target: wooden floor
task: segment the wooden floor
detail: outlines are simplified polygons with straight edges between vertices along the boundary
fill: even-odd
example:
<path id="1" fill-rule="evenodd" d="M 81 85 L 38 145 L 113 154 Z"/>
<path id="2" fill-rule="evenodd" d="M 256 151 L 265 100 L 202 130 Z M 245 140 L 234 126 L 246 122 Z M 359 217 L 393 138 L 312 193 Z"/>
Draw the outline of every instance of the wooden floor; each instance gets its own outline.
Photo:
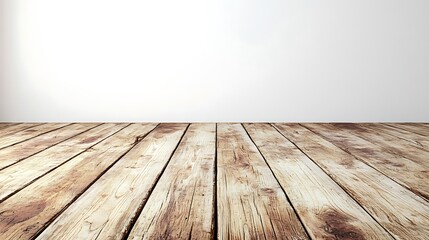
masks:
<path id="1" fill-rule="evenodd" d="M 0 123 L 0 239 L 256 239 L 429 239 L 429 124 L 398 123 L 356 124 L 272 124 L 207 123 L 203 124 L 167 123 L 76 123 L 70 124 Z"/>

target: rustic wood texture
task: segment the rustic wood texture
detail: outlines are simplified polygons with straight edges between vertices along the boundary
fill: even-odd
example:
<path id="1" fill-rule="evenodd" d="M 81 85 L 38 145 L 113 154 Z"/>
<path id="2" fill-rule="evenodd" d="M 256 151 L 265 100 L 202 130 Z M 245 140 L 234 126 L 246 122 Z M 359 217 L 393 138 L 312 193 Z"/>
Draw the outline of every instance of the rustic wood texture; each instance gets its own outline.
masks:
<path id="1" fill-rule="evenodd" d="M 79 155 L 53 171 L 47 174 L 30 185 L 7 199 L 0 204 L 0 239 L 28 239 L 32 237 L 42 229 L 54 217 L 66 207 L 74 200 L 91 184 L 113 164 L 116 162 L 126 153 L 148 132 L 156 126 L 153 124 L 143 125 L 135 124 L 126 128 L 104 141 L 96 145 L 84 153 Z"/>
<path id="2" fill-rule="evenodd" d="M 218 160 L 217 181 L 217 199 L 218 214 L 223 217 L 218 217 L 218 236 L 222 239 L 272 239 L 278 236 L 284 239 L 306 239 L 307 236 L 299 220 L 279 184 L 272 174 L 270 169 L 240 124 L 218 124 L 218 131 L 217 154 Z"/>
<path id="3" fill-rule="evenodd" d="M 80 134 L 48 149 L 32 156 L 23 161 L 20 162 L 0 171 L 0 202 L 5 198 L 16 191 L 26 186 L 36 179 L 67 161 L 77 155 L 87 150 L 98 142 L 111 135 L 123 128 L 127 124 L 104 124 Z"/>
<path id="4" fill-rule="evenodd" d="M 0 149 L 26 140 L 31 138 L 53 130 L 58 129 L 65 126 L 70 124 L 60 123 L 56 123 L 58 124 L 44 124 L 32 127 L 15 133 L 0 137 Z"/>
<path id="5" fill-rule="evenodd" d="M 146 200 L 151 189 L 165 166 L 178 143 L 186 128 L 186 124 L 164 124 L 158 127 L 128 153 L 90 188 L 40 235 L 38 239 L 47 239 L 51 237 L 57 239 L 120 239 L 126 232 L 131 221 L 138 217 L 138 209 Z"/>
<path id="6" fill-rule="evenodd" d="M 128 239 L 210 239 L 214 238 L 213 228 L 214 224 L 214 200 L 214 168 L 216 145 L 215 124 L 192 124 L 178 147 L 165 171 L 151 194 L 131 232 Z"/>
<path id="7" fill-rule="evenodd" d="M 429 125 L 424 123 L 296 124 L 240 123 L 161 123 L 0 123 L 0 239 L 214 239 L 428 239 L 429 233 L 429 160 Z"/>
<path id="8" fill-rule="evenodd" d="M 16 124 L 8 125 L 3 128 L 0 128 L 0 136 L 13 135 L 11 134 L 17 133 L 28 128 L 35 127 L 43 124 L 41 123 L 22 123 L 20 124 Z"/>
<path id="9" fill-rule="evenodd" d="M 0 170 L 7 167 L 28 157 L 44 150 L 52 146 L 76 135 L 83 132 L 88 130 L 98 125 L 99 124 L 94 124 L 73 124 L 45 134 L 36 137 L 24 142 L 1 149 L 0 150 Z"/>
<path id="10" fill-rule="evenodd" d="M 420 197 L 400 185 L 383 174 L 349 154 L 323 138 L 298 124 L 274 124 L 286 137 L 292 141 L 316 163 L 357 201 L 363 207 L 386 229 L 394 236 L 400 239 L 426 239 L 429 234 L 429 203 Z"/>
<path id="11" fill-rule="evenodd" d="M 425 151 L 429 151 L 429 137 L 425 137 L 418 134 L 415 134 L 409 131 L 398 128 L 393 127 L 389 125 L 385 124 L 365 123 L 367 124 L 361 124 L 366 127 L 387 135 L 395 136 L 409 142 L 415 146 L 415 147 L 419 147 Z"/>
<path id="12" fill-rule="evenodd" d="M 290 199 L 300 217 L 310 236 L 315 239 L 392 239 L 392 237 L 339 186 L 327 175 L 310 159 L 272 127 L 268 124 L 245 124 L 245 128 L 263 155 Z"/>
<path id="13" fill-rule="evenodd" d="M 401 123 L 390 123 L 386 125 L 388 125 L 397 128 L 409 131 L 422 136 L 429 137 L 429 128 L 427 125 L 423 124 L 419 124 Z"/>
<path id="14" fill-rule="evenodd" d="M 410 147 L 403 143 L 401 144 L 394 140 L 401 140 L 390 136 L 384 138 L 388 144 L 379 144 L 382 143 L 377 134 L 367 132 L 363 129 L 351 124 L 302 124 L 306 127 L 333 143 L 338 147 L 349 153 L 369 165 L 378 170 L 410 190 L 429 200 L 429 185 L 427 184 L 428 178 L 429 162 L 418 155 L 412 159 L 403 157 L 401 155 L 414 156 L 404 152 L 407 148 L 411 152 L 416 151 L 415 147 Z M 363 138 L 359 136 L 368 135 Z M 375 141 L 370 141 L 372 137 Z M 429 154 L 429 152 L 422 152 Z M 377 140 L 377 146 L 375 143 Z"/>

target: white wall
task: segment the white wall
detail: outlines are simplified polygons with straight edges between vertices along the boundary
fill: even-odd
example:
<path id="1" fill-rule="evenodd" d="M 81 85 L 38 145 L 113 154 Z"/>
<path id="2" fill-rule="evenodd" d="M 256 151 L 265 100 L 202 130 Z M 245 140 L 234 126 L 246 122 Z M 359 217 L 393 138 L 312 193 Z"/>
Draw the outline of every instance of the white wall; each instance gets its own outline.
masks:
<path id="1" fill-rule="evenodd" d="M 429 0 L 331 0 L 319 1 L 297 0 L 212 0 L 161 0 L 155 1 L 131 0 L 0 0 L 0 45 L 0 121 L 424 121 L 429 122 Z"/>

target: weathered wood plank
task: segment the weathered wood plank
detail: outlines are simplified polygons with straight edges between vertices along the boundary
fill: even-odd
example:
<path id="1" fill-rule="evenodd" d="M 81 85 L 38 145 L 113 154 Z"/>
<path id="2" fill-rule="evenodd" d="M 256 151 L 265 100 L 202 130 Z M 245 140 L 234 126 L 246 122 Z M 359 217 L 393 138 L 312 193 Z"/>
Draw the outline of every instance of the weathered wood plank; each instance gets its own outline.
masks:
<path id="1" fill-rule="evenodd" d="M 413 146 L 407 141 L 388 135 L 379 133 L 358 124 L 349 123 L 345 124 L 338 124 L 334 123 L 332 124 L 319 124 L 319 126 L 329 127 L 336 130 L 341 134 L 342 133 L 346 135 L 354 135 L 367 141 L 369 146 L 376 145 L 381 147 L 382 151 L 391 153 L 400 156 L 404 157 L 418 164 L 429 168 L 429 152 L 420 148 Z"/>
<path id="2" fill-rule="evenodd" d="M 4 136 L 0 136 L 0 149 L 26 140 L 42 134 L 53 130 L 58 129 L 67 125 L 70 125 L 67 123 L 52 123 L 48 124 L 44 124 L 33 127 L 11 134 Z"/>
<path id="3" fill-rule="evenodd" d="M 70 204 L 101 175 L 113 164 L 117 162 L 126 153 L 144 136 L 156 126 L 155 124 L 132 124 L 109 138 L 96 145 L 87 151 L 77 156 L 41 178 L 4 201 L 0 205 L 0 239 L 29 239 L 39 232 L 60 212 Z"/>
<path id="4" fill-rule="evenodd" d="M 299 220 L 281 188 L 271 171 L 243 128 L 240 124 L 218 124 L 217 147 L 217 158 L 218 156 L 217 180 L 218 234 L 219 239 L 304 239 L 308 238 Z"/>
<path id="5" fill-rule="evenodd" d="M 375 131 L 397 137 L 409 142 L 414 146 L 419 147 L 427 151 L 429 151 L 429 138 L 415 133 L 398 128 L 396 128 L 386 124 L 381 124 L 368 123 L 364 124 L 360 124 Z"/>
<path id="6" fill-rule="evenodd" d="M 353 135 L 353 131 L 347 130 L 352 128 L 356 129 L 359 127 L 355 127 L 348 124 L 337 125 L 335 124 L 303 124 L 303 125 L 350 154 L 381 172 L 415 193 L 429 200 L 428 171 L 429 167 L 428 163 L 424 163 L 423 160 L 416 162 L 408 158 L 392 153 L 391 147 L 388 145 L 379 146 L 370 141 L 360 137 Z M 362 129 L 360 136 L 365 134 Z"/>
<path id="7" fill-rule="evenodd" d="M 30 156 L 46 149 L 56 144 L 74 136 L 80 133 L 88 130 L 100 124 L 86 123 L 88 124 L 73 124 L 51 132 L 41 135 L 24 142 L 8 147 L 4 148 L 0 150 L 0 170 L 24 159 Z"/>
<path id="8" fill-rule="evenodd" d="M 312 239 L 393 239 L 390 235 L 359 205 L 339 186 L 311 160 L 278 132 L 268 124 L 244 124 L 245 128 L 259 149 L 290 199 L 308 232 Z"/>
<path id="9" fill-rule="evenodd" d="M 216 147 L 215 144 L 216 141 L 215 124 L 192 124 L 178 147 L 164 173 L 161 177 L 143 209 L 128 238 L 131 239 L 214 239 L 213 231 L 214 221 L 213 216 L 214 210 L 213 206 L 214 194 L 214 164 Z"/>
<path id="10" fill-rule="evenodd" d="M 76 201 L 55 220 L 37 239 L 46 239 L 50 238 L 59 239 L 121 239 L 130 226 L 131 221 L 135 220 L 138 216 L 139 207 L 144 203 L 171 156 L 186 128 L 188 124 L 161 124 L 152 132 L 129 152 L 93 185 Z"/>
<path id="11" fill-rule="evenodd" d="M 14 125 L 18 125 L 20 123 L 2 123 L 4 122 L 0 123 L 0 130 L 7 128 Z"/>
<path id="12" fill-rule="evenodd" d="M 307 154 L 310 158 L 339 184 L 385 228 L 394 236 L 401 239 L 426 239 L 429 234 L 429 203 L 395 182 L 378 171 L 350 155 L 326 140 L 303 127 L 297 124 L 275 124 L 279 131 Z"/>
<path id="13" fill-rule="evenodd" d="M 0 171 L 0 202 L 10 195 L 26 186 L 36 179 L 72 158 L 78 154 L 83 152 L 98 142 L 120 130 L 128 124 L 112 124 L 103 124 L 69 139 L 46 150 L 32 156 L 23 161 L 20 162 Z"/>
<path id="14" fill-rule="evenodd" d="M 0 129 L 0 136 L 3 136 L 13 134 L 26 129 L 37 126 L 42 125 L 42 123 L 21 123 L 19 124 L 15 124 L 11 126 L 4 128 L 5 129 Z"/>
<path id="15" fill-rule="evenodd" d="M 405 123 L 385 123 L 388 125 L 397 128 L 409 131 L 426 137 L 429 137 L 429 129 L 414 125 Z"/>

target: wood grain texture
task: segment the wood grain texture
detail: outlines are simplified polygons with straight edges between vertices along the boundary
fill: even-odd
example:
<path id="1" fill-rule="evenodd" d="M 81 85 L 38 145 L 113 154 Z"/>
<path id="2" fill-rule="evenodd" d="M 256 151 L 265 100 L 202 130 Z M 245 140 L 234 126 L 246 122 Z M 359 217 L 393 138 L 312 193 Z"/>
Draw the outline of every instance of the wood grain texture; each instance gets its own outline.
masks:
<path id="1" fill-rule="evenodd" d="M 42 123 L 22 123 L 18 124 L 15 124 L 4 127 L 6 128 L 0 129 L 0 136 L 4 136 L 13 134 L 29 128 L 37 126 L 42 125 Z"/>
<path id="2" fill-rule="evenodd" d="M 215 132 L 216 128 L 215 124 L 192 124 L 178 147 L 165 171 L 151 194 L 129 236 L 129 239 L 194 239 L 199 240 L 215 238 L 213 231 L 214 223 L 214 176 L 215 150 L 216 136 Z"/>
<path id="3" fill-rule="evenodd" d="M 290 199 L 312 239 L 393 239 L 381 226 L 336 183 L 311 160 L 278 132 L 273 127 L 268 124 L 244 124 L 245 128 L 259 149 Z"/>
<path id="4" fill-rule="evenodd" d="M 283 135 L 293 142 L 303 151 L 358 202 L 362 206 L 386 229 L 395 237 L 401 239 L 426 239 L 429 234 L 429 203 L 373 168 L 355 158 L 329 142 L 305 128 L 297 124 L 274 124 Z"/>
<path id="5" fill-rule="evenodd" d="M 200 123 L 196 124 L 178 123 L 159 124 L 155 123 L 74 123 L 67 125 L 44 123 L 0 123 L 0 169 L 0 239 L 211 239 L 429 239 L 429 202 L 427 198 L 429 175 L 428 123 L 384 124 L 363 123 L 357 124 L 228 124 Z"/>
<path id="6" fill-rule="evenodd" d="M 133 124 L 93 147 L 84 153 L 79 155 L 53 171 L 44 176 L 4 201 L 0 205 L 0 239 L 29 239 L 42 230 L 44 226 L 50 222 L 58 213 L 62 211 L 86 189 L 106 171 L 110 166 L 116 162 L 147 134 L 151 130 L 157 125 L 154 124 Z"/>
<path id="7" fill-rule="evenodd" d="M 422 136 L 429 137 L 429 130 L 426 126 L 422 124 L 418 124 L 400 123 L 387 123 L 387 125 L 397 128 L 409 131 Z"/>
<path id="8" fill-rule="evenodd" d="M 98 125 L 99 124 L 88 123 L 84 124 L 73 124 L 62 128 L 39 136 L 18 144 L 8 147 L 4 148 L 0 150 L 0 170 L 24 159 L 32 155 L 42 151 L 52 146 L 76 135 L 80 133 L 88 130 Z"/>
<path id="9" fill-rule="evenodd" d="M 138 209 L 146 200 L 150 192 L 168 161 L 178 143 L 188 124 L 161 124 L 152 132 L 129 152 L 90 188 L 40 235 L 37 239 L 121 239 L 128 229 L 131 222 L 137 217 Z"/>
<path id="10" fill-rule="evenodd" d="M 409 142 L 409 143 L 414 145 L 412 146 L 418 147 L 426 151 L 429 151 L 429 138 L 427 137 L 422 136 L 418 134 L 415 134 L 409 131 L 404 130 L 399 128 L 396 128 L 386 124 L 367 123 L 363 124 L 360 124 L 375 131 L 397 137 L 404 140 Z"/>
<path id="11" fill-rule="evenodd" d="M 0 123 L 0 130 L 2 130 L 9 127 L 14 125 L 18 125 L 20 123 L 2 123 L 4 122 Z"/>
<path id="12" fill-rule="evenodd" d="M 218 165 L 217 174 L 217 200 L 218 216 L 218 237 L 221 239 L 306 239 L 308 238 L 298 218 L 294 212 L 280 186 L 272 174 L 271 171 L 258 151 L 247 135 L 241 124 L 218 124 L 217 149 L 217 161 Z"/>
<path id="13" fill-rule="evenodd" d="M 49 124 L 44 124 L 36 126 L 17 132 L 16 133 L 3 136 L 0 137 L 0 149 L 9 146 L 26 140 L 42 134 L 51 131 L 65 126 L 70 124 L 64 123 L 51 123 Z"/>
<path id="14" fill-rule="evenodd" d="M 429 152 L 418 147 L 416 147 L 409 143 L 409 142 L 396 137 L 384 134 L 370 129 L 361 124 L 348 123 L 346 124 L 331 124 L 336 130 L 341 131 L 355 135 L 361 138 L 366 140 L 372 144 L 369 145 L 376 145 L 382 148 L 382 151 L 405 157 L 410 160 L 429 169 Z M 323 126 L 327 126 L 328 124 L 323 124 Z"/>
<path id="15" fill-rule="evenodd" d="M 338 147 L 351 154 L 367 164 L 378 170 L 387 176 L 393 179 L 413 192 L 429 200 L 429 185 L 427 184 L 429 172 L 429 164 L 424 162 L 426 160 L 419 157 L 414 159 L 418 161 L 415 161 L 393 153 L 399 150 L 390 149 L 401 145 L 393 139 L 389 141 L 386 137 L 386 142 L 392 145 L 387 145 L 381 144 L 377 145 L 370 141 L 371 137 L 377 139 L 369 132 L 366 136 L 367 140 L 352 134 L 354 133 L 360 136 L 366 134 L 365 130 L 347 130 L 350 129 L 359 129 L 358 126 L 351 126 L 348 124 L 337 125 L 339 124 L 302 124 L 306 127 L 333 143 Z"/>
<path id="16" fill-rule="evenodd" d="M 88 131 L 71 138 L 48 149 L 32 156 L 23 161 L 20 162 L 0 171 L 0 202 L 16 191 L 26 186 L 36 179 L 72 158 L 78 154 L 83 152 L 98 142 L 120 130 L 128 124 L 111 124 L 103 124 Z"/>

